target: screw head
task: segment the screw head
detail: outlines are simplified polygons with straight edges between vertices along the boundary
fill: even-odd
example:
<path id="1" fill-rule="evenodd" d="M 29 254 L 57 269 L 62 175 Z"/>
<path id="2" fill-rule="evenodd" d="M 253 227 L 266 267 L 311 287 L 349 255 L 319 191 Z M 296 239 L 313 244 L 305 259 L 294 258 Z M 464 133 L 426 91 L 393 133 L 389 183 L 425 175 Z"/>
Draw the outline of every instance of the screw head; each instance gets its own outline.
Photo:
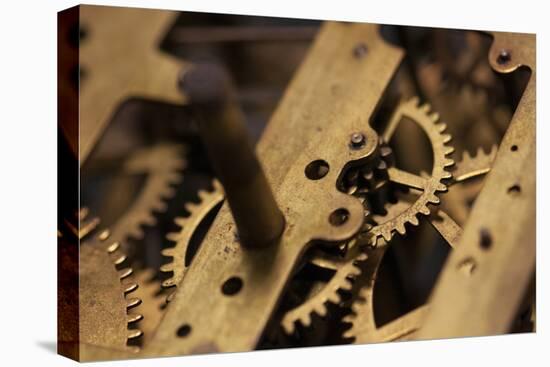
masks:
<path id="1" fill-rule="evenodd" d="M 362 133 L 358 132 L 354 132 L 351 136 L 350 139 L 350 143 L 353 148 L 360 148 L 364 146 L 366 141 L 366 139 L 364 135 Z"/>

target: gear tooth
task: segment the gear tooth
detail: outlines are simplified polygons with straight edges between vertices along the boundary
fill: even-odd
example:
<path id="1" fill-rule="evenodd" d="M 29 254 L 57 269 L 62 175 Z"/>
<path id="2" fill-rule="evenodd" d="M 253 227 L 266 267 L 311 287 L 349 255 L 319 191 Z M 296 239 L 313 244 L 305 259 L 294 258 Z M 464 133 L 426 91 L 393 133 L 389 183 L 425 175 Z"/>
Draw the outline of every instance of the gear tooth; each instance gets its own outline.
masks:
<path id="1" fill-rule="evenodd" d="M 203 190 L 199 190 L 198 193 L 198 197 L 199 197 L 201 201 L 205 201 L 207 198 L 209 193 L 207 191 Z"/>
<path id="2" fill-rule="evenodd" d="M 362 252 L 357 256 L 356 260 L 356 263 L 358 263 L 366 261 L 368 259 L 368 255 L 364 252 Z M 360 268 L 359 271 L 361 272 Z"/>
<path id="3" fill-rule="evenodd" d="M 126 350 L 128 353 L 135 354 L 139 353 L 141 349 L 137 346 L 126 346 L 125 352 Z"/>
<path id="4" fill-rule="evenodd" d="M 168 183 L 172 184 L 176 184 L 182 181 L 182 177 L 179 173 L 175 172 L 175 173 L 168 174 L 166 179 Z"/>
<path id="5" fill-rule="evenodd" d="M 445 147 L 444 154 L 446 156 L 451 154 L 454 153 L 455 150 L 454 147 Z"/>
<path id="6" fill-rule="evenodd" d="M 167 207 L 167 204 L 163 201 L 160 200 L 154 204 L 152 209 L 158 212 L 162 212 L 166 211 Z"/>
<path id="7" fill-rule="evenodd" d="M 98 237 L 101 241 L 105 241 L 110 237 L 111 233 L 107 228 L 100 233 Z"/>
<path id="8" fill-rule="evenodd" d="M 446 159 L 443 164 L 444 167 L 451 167 L 455 165 L 455 161 L 451 159 Z"/>
<path id="9" fill-rule="evenodd" d="M 305 328 L 306 326 L 306 328 L 310 326 L 312 321 L 311 319 L 311 315 L 309 314 L 304 314 L 302 318 L 300 318 L 300 321 Z"/>
<path id="10" fill-rule="evenodd" d="M 120 279 L 124 279 L 131 275 L 133 273 L 133 269 L 131 268 L 127 268 L 118 272 L 119 277 Z"/>
<path id="11" fill-rule="evenodd" d="M 172 248 L 166 248 L 162 250 L 161 249 L 161 254 L 166 257 L 173 257 L 174 255 L 174 248 L 170 247 Z"/>
<path id="12" fill-rule="evenodd" d="M 417 96 L 415 96 L 410 99 L 409 103 L 415 107 L 418 107 L 419 106 L 421 102 L 419 97 Z"/>
<path id="13" fill-rule="evenodd" d="M 433 194 L 428 197 L 428 202 L 432 203 L 433 204 L 438 204 L 440 203 L 440 199 L 435 195 Z"/>
<path id="14" fill-rule="evenodd" d="M 368 181 L 372 180 L 374 177 L 374 173 L 372 171 L 368 171 L 364 173 L 363 174 L 363 178 Z"/>
<path id="15" fill-rule="evenodd" d="M 382 160 L 378 163 L 377 168 L 377 169 L 382 170 L 386 170 L 388 167 L 385 161 L 383 160 Z"/>
<path id="16" fill-rule="evenodd" d="M 358 266 L 354 265 L 360 261 L 359 259 L 356 259 L 353 263 L 349 271 L 345 284 L 352 284 L 352 281 L 349 279 L 354 279 L 361 274 L 361 270 Z M 361 256 L 360 254 L 358 257 Z"/>
<path id="17" fill-rule="evenodd" d="M 170 303 L 175 297 L 176 292 L 174 291 L 170 293 L 166 298 L 166 303 Z"/>
<path id="18" fill-rule="evenodd" d="M 485 155 L 485 153 L 484 149 L 480 146 L 479 146 L 476 151 L 476 157 L 480 157 L 484 155 Z"/>
<path id="19" fill-rule="evenodd" d="M 438 131 L 440 133 L 442 133 L 446 131 L 448 126 L 447 124 L 443 122 L 439 122 L 437 125 Z"/>
<path id="20" fill-rule="evenodd" d="M 173 264 L 174 263 L 168 263 L 166 264 L 165 264 L 160 267 L 160 271 L 165 273 L 172 272 L 174 271 Z"/>
<path id="21" fill-rule="evenodd" d="M 396 231 L 401 235 L 405 235 L 406 231 L 405 227 L 403 223 L 399 223 L 396 227 Z"/>
<path id="22" fill-rule="evenodd" d="M 127 317 L 127 322 L 128 324 L 132 324 L 140 321 L 143 319 L 143 315 L 141 314 L 128 314 Z"/>
<path id="23" fill-rule="evenodd" d="M 386 242 L 389 242 L 391 240 L 392 236 L 391 230 L 385 230 L 382 232 L 382 236 Z"/>
<path id="24" fill-rule="evenodd" d="M 445 171 L 441 174 L 441 178 L 444 179 L 451 179 L 452 177 L 452 173 L 447 171 Z"/>
<path id="25" fill-rule="evenodd" d="M 113 253 L 119 249 L 120 248 L 120 244 L 119 242 L 115 242 L 113 243 L 107 247 L 107 252 L 112 253 Z"/>
<path id="26" fill-rule="evenodd" d="M 342 318 L 342 322 L 348 324 L 353 324 L 353 323 L 356 318 L 356 316 L 352 313 L 347 315 Z"/>
<path id="27" fill-rule="evenodd" d="M 351 291 L 353 287 L 353 285 L 351 281 L 350 280 L 346 280 L 346 281 L 342 283 L 341 288 L 342 290 L 347 291 Z M 331 300 L 331 302 L 336 304 L 336 303 L 340 302 L 340 298 L 342 297 L 338 297 L 338 300 L 335 301 Z"/>
<path id="28" fill-rule="evenodd" d="M 157 221 L 155 217 L 153 215 L 149 214 L 146 218 L 143 219 L 143 224 L 147 226 L 153 226 L 155 225 Z"/>
<path id="29" fill-rule="evenodd" d="M 428 207 L 424 206 L 419 209 L 419 211 L 420 213 L 426 216 L 428 216 L 430 213 L 430 211 Z"/>
<path id="30" fill-rule="evenodd" d="M 168 199 L 172 198 L 175 194 L 176 192 L 175 188 L 171 187 L 172 186 L 168 186 L 166 187 L 165 187 L 160 196 L 162 198 Z"/>
<path id="31" fill-rule="evenodd" d="M 178 241 L 180 237 L 180 233 L 176 232 L 171 232 L 166 235 L 166 239 L 172 242 L 178 242 Z"/>
<path id="32" fill-rule="evenodd" d="M 440 118 L 440 114 L 437 112 L 432 112 L 429 116 L 434 123 L 436 123 Z"/>
<path id="33" fill-rule="evenodd" d="M 137 329 L 131 329 L 133 330 L 128 330 L 127 338 L 130 340 L 133 339 L 135 339 L 143 335 L 143 333 L 141 330 Z"/>
<path id="34" fill-rule="evenodd" d="M 134 239 L 139 240 L 143 239 L 144 234 L 141 228 L 136 228 L 133 230 L 129 231 L 128 236 Z M 151 223 L 143 222 L 142 225 L 149 226 L 154 226 L 155 223 L 153 221 L 152 225 Z"/>
<path id="35" fill-rule="evenodd" d="M 173 278 L 169 278 L 169 279 L 164 280 L 161 285 L 164 288 L 170 288 L 176 286 L 175 282 Z"/>
<path id="36" fill-rule="evenodd" d="M 441 134 L 443 143 L 445 144 L 450 142 L 452 140 L 452 136 L 449 134 Z"/>
<path id="37" fill-rule="evenodd" d="M 196 210 L 197 206 L 195 203 L 191 202 L 187 202 L 184 206 L 185 210 L 190 213 L 192 213 Z"/>
<path id="38" fill-rule="evenodd" d="M 392 154 L 392 150 L 389 146 L 383 145 L 380 148 L 380 153 L 382 157 L 387 157 L 391 155 Z"/>
<path id="39" fill-rule="evenodd" d="M 339 293 L 335 292 L 333 292 L 329 294 L 327 298 L 327 301 L 333 304 L 338 304 L 341 300 Z M 315 308 L 321 308 L 326 309 L 326 308 L 322 303 Z"/>
<path id="40" fill-rule="evenodd" d="M 317 315 L 321 317 L 322 318 L 326 316 L 328 312 L 328 310 L 325 306 L 321 305 L 318 307 L 317 307 L 315 311 Z M 333 303 L 338 303 L 338 301 L 337 301 Z"/>
<path id="41" fill-rule="evenodd" d="M 282 322 L 282 326 L 283 330 L 286 335 L 291 335 L 294 333 L 295 329 L 295 327 L 294 322 L 290 322 L 287 320 L 283 320 Z"/>
<path id="42" fill-rule="evenodd" d="M 139 298 L 130 298 L 126 300 L 127 304 L 127 309 L 130 309 L 139 306 L 142 302 L 143 301 Z"/>
<path id="43" fill-rule="evenodd" d="M 348 188 L 347 193 L 348 195 L 352 195 L 356 193 L 358 189 L 358 186 L 354 185 L 353 185 Z"/>
<path id="44" fill-rule="evenodd" d="M 419 221 L 417 217 L 415 216 L 417 215 L 413 216 L 412 216 L 409 221 L 413 226 L 417 226 L 419 225 Z"/>
<path id="45" fill-rule="evenodd" d="M 133 292 L 138 288 L 138 284 L 136 283 L 130 283 L 123 285 L 124 291 L 123 289 L 124 294 L 127 294 Z"/>
<path id="46" fill-rule="evenodd" d="M 122 264 L 127 258 L 127 256 L 125 255 L 120 255 L 120 256 L 116 258 L 113 262 L 117 266 Z"/>
<path id="47" fill-rule="evenodd" d="M 174 220 L 175 223 L 180 227 L 184 227 L 184 226 L 186 222 L 186 218 L 182 217 L 176 217 Z"/>
<path id="48" fill-rule="evenodd" d="M 426 103 L 424 103 L 418 108 L 427 115 L 431 112 L 431 108 L 430 104 Z"/>
<path id="49" fill-rule="evenodd" d="M 355 339 L 355 336 L 353 332 L 353 328 L 352 328 L 343 332 L 343 334 L 342 334 L 345 339 Z"/>
<path id="50" fill-rule="evenodd" d="M 448 187 L 444 184 L 443 183 L 439 183 L 437 186 L 436 191 L 441 192 L 446 192 L 448 191 Z"/>

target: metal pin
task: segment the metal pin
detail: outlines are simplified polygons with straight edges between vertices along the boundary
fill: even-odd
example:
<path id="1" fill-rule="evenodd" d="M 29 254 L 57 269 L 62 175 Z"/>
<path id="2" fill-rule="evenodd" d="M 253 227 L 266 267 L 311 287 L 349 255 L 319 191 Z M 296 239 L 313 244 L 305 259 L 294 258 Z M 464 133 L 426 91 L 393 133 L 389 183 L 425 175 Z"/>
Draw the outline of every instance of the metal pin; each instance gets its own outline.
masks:
<path id="1" fill-rule="evenodd" d="M 253 146 L 247 132 L 243 116 L 235 100 L 233 89 L 227 73 L 222 67 L 212 64 L 199 64 L 189 71 L 183 76 L 180 86 L 191 102 L 194 113 L 198 121 L 200 133 L 218 177 L 224 188 L 228 202 L 236 224 L 240 241 L 245 247 L 254 248 L 267 246 L 276 242 L 283 232 L 285 222 L 283 214 L 279 209 L 267 180 L 254 152 Z"/>

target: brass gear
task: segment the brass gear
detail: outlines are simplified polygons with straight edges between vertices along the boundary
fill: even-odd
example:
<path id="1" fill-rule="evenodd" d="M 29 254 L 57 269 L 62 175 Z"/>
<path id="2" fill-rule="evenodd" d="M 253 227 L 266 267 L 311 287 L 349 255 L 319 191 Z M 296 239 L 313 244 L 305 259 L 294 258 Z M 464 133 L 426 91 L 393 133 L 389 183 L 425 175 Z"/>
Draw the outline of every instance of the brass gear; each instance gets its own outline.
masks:
<path id="1" fill-rule="evenodd" d="M 431 213 L 428 204 L 439 204 L 441 200 L 437 197 L 437 193 L 447 191 L 447 186 L 444 181 L 451 179 L 452 175 L 448 168 L 454 165 L 454 161 L 448 157 L 453 153 L 454 149 L 447 145 L 451 140 L 451 136 L 445 133 L 446 125 L 439 121 L 439 114 L 432 112 L 428 104 L 419 105 L 419 99 L 415 97 L 399 105 L 382 135 L 384 141 L 389 142 L 402 118 L 406 117 L 412 120 L 423 129 L 431 143 L 433 154 L 433 167 L 430 176 L 424 177 L 406 172 L 393 167 L 388 169 L 389 181 L 422 191 L 422 193 L 415 202 L 393 217 L 386 217 L 387 220 L 360 234 L 369 237 L 371 246 L 377 246 L 380 239 L 384 239 L 387 243 L 395 232 L 405 235 L 405 227 L 407 223 L 417 226 L 419 222 L 417 216 L 422 215 L 427 216 Z"/>
<path id="2" fill-rule="evenodd" d="M 163 250 L 162 255 L 170 259 L 169 262 L 161 266 L 161 272 L 173 274 L 162 282 L 162 288 L 169 288 L 176 287 L 181 281 L 185 275 L 189 264 L 186 265 L 186 258 L 190 242 L 196 230 L 203 221 L 208 217 L 210 213 L 222 203 L 224 199 L 224 193 L 221 185 L 217 180 L 213 180 L 213 187 L 212 191 L 202 190 L 198 193 L 200 203 L 186 203 L 185 208 L 190 214 L 185 217 L 179 217 L 175 219 L 175 223 L 181 228 L 179 232 L 175 232 L 167 234 L 167 239 L 172 242 L 175 242 L 175 246 Z M 174 293 L 172 292 L 167 298 L 167 302 Z"/>
<path id="3" fill-rule="evenodd" d="M 377 272 L 388 246 L 381 246 L 374 248 L 367 248 L 368 259 L 363 267 L 361 276 L 366 282 L 359 290 L 357 298 L 352 307 L 352 313 L 344 318 L 345 323 L 351 324 L 351 328 L 344 333 L 344 338 L 351 339 L 357 344 L 383 342 L 409 339 L 421 327 L 424 316 L 428 312 L 429 305 L 424 305 L 379 328 L 376 327 L 372 299 Z M 463 185 L 465 180 L 484 175 L 490 171 L 497 150 L 494 146 L 488 154 L 480 149 L 476 155 L 472 157 L 468 153 L 464 153 L 462 160 L 457 163 L 454 171 L 459 173 L 450 185 L 458 184 Z M 430 222 L 452 248 L 456 246 L 462 233 L 462 228 L 441 209 L 440 209 L 430 217 Z M 394 216 L 409 205 L 401 200 L 396 203 L 388 206 L 386 216 Z M 383 221 L 383 218 L 374 216 L 374 221 Z"/>
<path id="4" fill-rule="evenodd" d="M 138 196 L 127 210 L 111 227 L 110 237 L 117 241 L 124 241 L 129 238 L 141 239 L 143 235 L 142 226 L 153 226 L 156 222 L 153 212 L 163 212 L 166 208 L 165 200 L 173 196 L 175 191 L 173 186 L 182 180 L 181 172 L 187 165 L 186 160 L 182 157 L 185 151 L 184 146 L 173 144 L 163 143 L 139 150 L 127 159 L 123 167 L 123 172 L 127 174 L 138 174 L 143 173 L 148 176 Z"/>

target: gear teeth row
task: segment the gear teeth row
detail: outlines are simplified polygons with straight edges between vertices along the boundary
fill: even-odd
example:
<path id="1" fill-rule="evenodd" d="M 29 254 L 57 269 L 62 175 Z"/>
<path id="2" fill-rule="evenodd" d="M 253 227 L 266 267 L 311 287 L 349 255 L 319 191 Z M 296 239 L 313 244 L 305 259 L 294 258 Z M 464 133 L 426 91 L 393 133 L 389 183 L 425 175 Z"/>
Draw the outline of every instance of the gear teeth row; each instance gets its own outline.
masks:
<path id="1" fill-rule="evenodd" d="M 119 242 L 114 242 L 106 246 L 106 250 L 118 272 L 121 284 L 123 295 L 126 301 L 127 321 L 128 328 L 127 337 L 127 343 L 129 348 L 135 351 L 139 350 L 138 346 L 133 345 L 143 334 L 141 330 L 135 327 L 143 319 L 143 315 L 137 313 L 129 312 L 139 306 L 143 301 L 139 298 L 129 296 L 140 287 L 137 283 L 127 279 L 133 274 L 133 270 L 130 266 L 124 266 L 128 259 L 127 255 L 123 253 Z M 102 236 L 106 240 L 108 237 Z"/>
<path id="2" fill-rule="evenodd" d="M 151 227 L 157 224 L 155 213 L 161 213 L 167 210 L 167 200 L 173 197 L 176 192 L 175 188 L 183 179 L 182 171 L 186 168 L 187 164 L 186 160 L 180 157 L 187 151 L 183 146 L 171 144 L 161 144 L 138 152 L 129 158 L 125 165 L 126 172 L 143 172 L 147 174 L 147 179 L 140 194 L 132 206 L 127 212 L 115 225 L 112 230 L 117 240 L 124 241 L 129 238 L 140 240 L 144 235 L 144 227 Z M 158 165 L 159 160 L 164 164 Z"/>
<path id="3" fill-rule="evenodd" d="M 326 316 L 328 312 L 327 304 L 333 304 L 338 305 L 342 300 L 341 291 L 351 291 L 352 289 L 354 280 L 361 274 L 360 264 L 367 260 L 367 256 L 364 252 L 360 252 L 355 258 L 350 260 L 340 268 L 336 269 L 335 273 L 326 285 L 319 292 L 299 306 L 287 312 L 284 316 L 281 325 L 284 332 L 288 335 L 292 335 L 296 330 L 297 325 L 300 324 L 306 328 L 311 327 L 313 316 L 316 315 L 322 318 Z"/>
<path id="4" fill-rule="evenodd" d="M 199 226 L 208 215 L 224 201 L 224 194 L 221 184 L 215 179 L 212 184 L 213 188 L 211 191 L 205 190 L 198 191 L 199 203 L 187 202 L 184 207 L 189 214 L 187 217 L 178 217 L 174 219 L 175 224 L 180 228 L 179 232 L 168 233 L 166 237 L 168 241 L 176 245 L 164 249 L 160 252 L 164 257 L 168 258 L 168 262 L 164 264 L 160 267 L 160 271 L 168 275 L 168 278 L 161 283 L 162 288 L 169 289 L 177 286 L 183 278 L 187 269 L 185 265 L 185 259 L 189 243 L 194 233 Z M 169 302 L 174 296 L 174 290 L 167 295 L 166 301 Z"/>

